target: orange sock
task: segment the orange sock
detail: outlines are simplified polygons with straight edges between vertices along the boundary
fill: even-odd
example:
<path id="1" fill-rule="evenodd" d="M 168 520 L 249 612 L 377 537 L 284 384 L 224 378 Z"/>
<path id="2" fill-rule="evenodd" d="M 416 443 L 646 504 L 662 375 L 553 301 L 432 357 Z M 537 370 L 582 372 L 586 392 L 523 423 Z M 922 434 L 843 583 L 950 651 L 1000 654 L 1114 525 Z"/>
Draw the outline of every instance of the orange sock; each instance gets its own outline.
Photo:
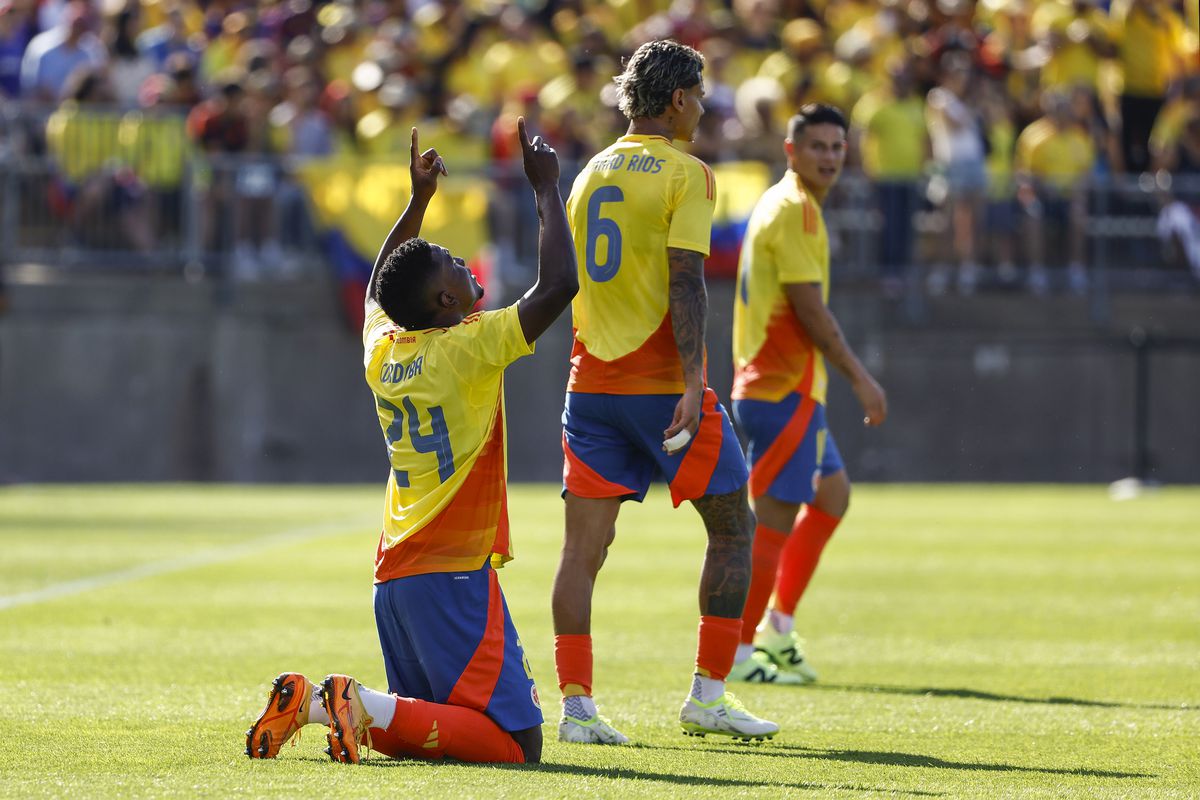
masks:
<path id="1" fill-rule="evenodd" d="M 774 609 L 786 614 L 794 616 L 795 609 L 814 573 L 823 550 L 841 520 L 811 505 L 805 505 L 783 549 L 778 570 Z"/>
<path id="2" fill-rule="evenodd" d="M 397 705 L 392 721 L 386 729 L 373 727 L 369 729 L 372 749 L 394 758 L 439 759 L 446 755 L 462 761 L 481 763 L 525 763 L 524 753 L 516 741 L 485 714 L 465 707 L 434 703 L 410 698 L 394 697 Z"/>
<path id="3" fill-rule="evenodd" d="M 760 524 L 756 527 L 752 553 L 752 569 L 751 582 L 742 617 L 741 642 L 745 644 L 752 644 L 756 629 L 766 609 L 775 585 L 778 566 L 788 534 Z"/>
<path id="4" fill-rule="evenodd" d="M 724 680 L 732 667 L 742 628 L 742 620 L 738 618 L 728 618 L 712 616 L 701 616 L 699 627 L 699 639 L 696 663 L 696 673 L 717 680 Z"/>
<path id="5" fill-rule="evenodd" d="M 592 641 L 590 634 L 563 634 L 555 636 L 555 663 L 559 686 L 565 696 L 582 695 L 591 696 L 593 671 Z"/>

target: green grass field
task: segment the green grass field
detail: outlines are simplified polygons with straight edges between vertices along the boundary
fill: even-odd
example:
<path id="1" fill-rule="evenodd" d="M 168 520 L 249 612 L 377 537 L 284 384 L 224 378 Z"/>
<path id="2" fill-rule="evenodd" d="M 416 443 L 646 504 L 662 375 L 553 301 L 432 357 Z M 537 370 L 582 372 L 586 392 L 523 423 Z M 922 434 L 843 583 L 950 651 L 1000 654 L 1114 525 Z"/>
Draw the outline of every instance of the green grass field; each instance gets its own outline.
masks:
<path id="1" fill-rule="evenodd" d="M 275 761 L 253 763 L 243 756 L 243 733 L 259 710 L 271 677 L 284 670 L 352 673 L 369 686 L 385 687 L 370 603 L 372 562 L 383 488 L 89 487 L 0 488 L 0 722 L 9 751 L 0 761 L 0 797 L 597 797 L 1200 797 L 1200 489 L 1167 489 L 1131 502 L 1113 503 L 1100 487 L 861 487 L 798 614 L 823 682 L 814 687 L 741 687 L 748 708 L 778 721 L 784 730 L 772 744 L 747 746 L 683 737 L 674 722 L 691 676 L 697 610 L 694 596 L 704 540 L 692 510 L 673 511 L 661 491 L 642 506 L 628 505 L 596 593 L 596 690 L 602 709 L 638 746 L 606 748 L 558 745 L 549 592 L 561 533 L 561 505 L 553 486 L 514 486 L 510 504 L 518 558 L 500 575 L 539 684 L 547 715 L 545 763 L 535 768 L 393 761 L 374 753 L 362 766 L 332 764 L 322 755 L 323 731 L 313 726 Z"/>

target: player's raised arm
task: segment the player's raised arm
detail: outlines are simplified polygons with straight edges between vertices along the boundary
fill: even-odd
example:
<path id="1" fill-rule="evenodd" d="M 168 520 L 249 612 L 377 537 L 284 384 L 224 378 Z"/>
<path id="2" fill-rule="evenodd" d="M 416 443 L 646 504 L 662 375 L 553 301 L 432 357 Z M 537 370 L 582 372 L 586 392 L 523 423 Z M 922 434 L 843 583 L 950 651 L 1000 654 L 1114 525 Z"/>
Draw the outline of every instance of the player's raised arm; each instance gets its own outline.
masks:
<path id="1" fill-rule="evenodd" d="M 419 235 L 425 212 L 430 201 L 436 192 L 439 175 L 448 176 L 447 168 L 442 158 L 433 147 L 419 153 L 417 128 L 411 130 L 410 163 L 411 195 L 407 206 L 383 243 L 375 261 L 367 286 L 365 302 L 369 305 L 375 302 L 373 293 L 376 274 L 381 264 L 394 249 L 404 242 Z"/>
<path id="2" fill-rule="evenodd" d="M 557 319 L 570 303 L 579 289 L 574 244 L 568 227 L 564 205 L 559 190 L 559 165 L 555 151 L 539 136 L 530 141 L 527 134 L 524 118 L 518 118 L 518 134 L 522 150 L 525 173 L 535 193 L 539 222 L 538 278 L 536 283 L 518 302 L 518 317 L 527 342 L 532 343 Z"/>
<path id="3" fill-rule="evenodd" d="M 668 248 L 669 280 L 669 305 L 674 337 L 682 365 L 685 389 L 676 407 L 671 424 L 664 432 L 664 439 L 670 439 L 685 429 L 693 435 L 698 427 L 704 387 L 703 373 L 707 308 L 707 294 L 703 275 L 704 257 L 700 252 L 676 248 Z"/>
<path id="4" fill-rule="evenodd" d="M 845 338 L 838 322 L 823 301 L 820 283 L 793 283 L 784 285 L 785 292 L 796 316 L 820 351 L 850 382 L 851 386 L 865 413 L 864 423 L 873 427 L 882 424 L 887 414 L 887 404 L 885 392 L 857 357 Z"/>

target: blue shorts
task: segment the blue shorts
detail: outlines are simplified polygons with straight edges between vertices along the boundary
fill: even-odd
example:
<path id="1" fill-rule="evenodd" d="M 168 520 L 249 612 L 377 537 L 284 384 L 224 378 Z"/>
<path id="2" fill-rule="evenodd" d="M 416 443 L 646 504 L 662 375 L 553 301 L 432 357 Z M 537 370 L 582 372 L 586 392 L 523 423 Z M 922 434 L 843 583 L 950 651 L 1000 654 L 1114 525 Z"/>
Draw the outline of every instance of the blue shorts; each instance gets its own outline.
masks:
<path id="1" fill-rule="evenodd" d="M 429 573 L 394 579 L 375 585 L 374 600 L 375 615 L 390 693 L 436 703 L 464 706 L 485 713 L 505 731 L 518 731 L 542 725 L 543 719 L 536 687 L 493 568 L 488 564 L 472 572 Z"/>
<path id="2" fill-rule="evenodd" d="M 694 438 L 681 450 L 669 456 L 663 449 L 663 433 L 672 420 L 680 395 L 620 395 L 567 392 L 563 418 L 564 490 L 580 497 L 643 500 L 652 481 L 665 479 L 669 484 L 674 505 L 704 496 L 732 493 L 746 484 L 749 472 L 731 421 L 711 389 L 705 389 L 700 424 Z"/>
<path id="3" fill-rule="evenodd" d="M 782 502 L 802 504 L 813 501 L 820 478 L 845 469 L 834 439 L 827 427 L 824 406 L 799 393 L 792 393 L 779 402 L 746 399 L 733 401 L 734 414 L 749 440 L 748 455 L 751 466 L 750 489 L 752 497 L 767 495 Z"/>

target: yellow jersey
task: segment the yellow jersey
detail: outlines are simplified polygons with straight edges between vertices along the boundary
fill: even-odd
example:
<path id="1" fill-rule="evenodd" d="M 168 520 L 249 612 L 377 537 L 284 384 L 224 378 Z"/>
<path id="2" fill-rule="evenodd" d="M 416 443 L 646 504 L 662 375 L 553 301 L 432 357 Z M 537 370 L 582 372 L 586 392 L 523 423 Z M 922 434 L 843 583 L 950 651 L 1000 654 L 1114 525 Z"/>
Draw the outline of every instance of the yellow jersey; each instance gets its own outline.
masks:
<path id="1" fill-rule="evenodd" d="M 1144 3 L 1131 0 L 1114 0 L 1110 8 L 1111 29 L 1123 78 L 1122 94 L 1143 97 L 1161 97 L 1165 95 L 1169 82 L 1175 78 L 1188 57 L 1194 59 L 1194 36 L 1189 36 L 1182 20 L 1167 3 L 1154 0 Z"/>
<path id="2" fill-rule="evenodd" d="M 925 162 L 927 134 L 924 99 L 915 94 L 906 98 L 896 98 L 887 89 L 861 97 L 854 107 L 851 116 L 852 123 L 863 132 L 861 151 L 864 171 L 871 177 L 878 180 L 912 180 L 920 176 Z"/>
<path id="3" fill-rule="evenodd" d="M 511 558 L 506 503 L 507 468 L 503 398 L 503 371 L 510 363 L 534 351 L 521 330 L 516 306 L 474 314 L 452 327 L 408 331 L 397 326 L 373 303 L 367 310 L 363 336 L 365 377 L 375 399 L 379 422 L 384 434 L 391 470 L 387 484 L 383 528 L 376 559 L 375 579 L 377 583 L 412 574 L 477 570 L 491 555 L 496 566 Z"/>
<path id="4" fill-rule="evenodd" d="M 1022 131 L 1016 142 L 1014 166 L 1017 170 L 1029 173 L 1062 192 L 1068 192 L 1091 171 L 1096 159 L 1096 151 L 1091 137 L 1076 125 L 1059 131 L 1048 119 L 1043 118 L 1031 124 Z"/>
<path id="5" fill-rule="evenodd" d="M 733 325 L 734 386 L 730 397 L 777 402 L 791 392 L 801 392 L 822 404 L 826 403 L 827 371 L 824 358 L 797 317 L 784 290 L 784 284 L 819 283 L 824 302 L 828 303 L 830 270 L 828 236 L 820 205 L 804 190 L 796 173 L 789 170 L 782 179 L 763 194 L 750 217 L 739 263 Z"/>
<path id="6" fill-rule="evenodd" d="M 683 374 L 670 318 L 668 247 L 709 254 L 716 188 L 713 174 L 706 164 L 674 147 L 667 139 L 658 136 L 626 135 L 590 160 L 575 181 L 566 208 L 578 260 L 580 290 L 572 305 L 575 337 L 568 391 L 619 394 L 678 394 L 684 390 Z"/>

